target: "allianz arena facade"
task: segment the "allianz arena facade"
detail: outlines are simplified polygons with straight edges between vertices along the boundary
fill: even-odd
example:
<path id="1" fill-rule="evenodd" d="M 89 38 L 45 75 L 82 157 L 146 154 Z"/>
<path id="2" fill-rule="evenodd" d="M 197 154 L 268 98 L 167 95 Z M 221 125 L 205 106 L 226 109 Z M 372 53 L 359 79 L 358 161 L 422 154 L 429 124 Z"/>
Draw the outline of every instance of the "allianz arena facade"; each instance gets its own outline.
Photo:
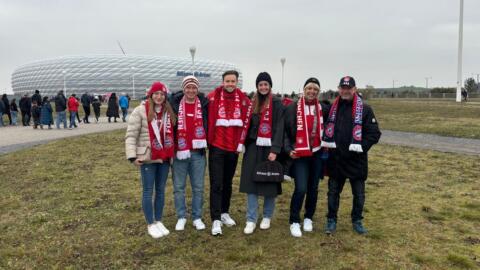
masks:
<path id="1" fill-rule="evenodd" d="M 222 83 L 222 75 L 224 71 L 233 69 L 239 71 L 239 88 L 242 84 L 242 76 L 239 70 L 233 64 L 219 61 L 196 59 L 193 65 L 191 58 L 180 58 L 156 56 L 93 55 L 91 56 L 69 56 L 37 61 L 19 67 L 12 73 L 12 90 L 16 96 L 27 94 L 32 95 L 37 88 L 42 95 L 53 96 L 65 88 L 67 96 L 73 93 L 80 95 L 86 92 L 93 94 L 104 94 L 112 92 L 121 93 L 126 93 L 137 98 L 143 97 L 147 88 L 155 81 L 163 81 L 172 93 L 181 90 L 181 83 L 184 77 L 193 73 L 200 80 L 200 91 L 207 93 Z"/>

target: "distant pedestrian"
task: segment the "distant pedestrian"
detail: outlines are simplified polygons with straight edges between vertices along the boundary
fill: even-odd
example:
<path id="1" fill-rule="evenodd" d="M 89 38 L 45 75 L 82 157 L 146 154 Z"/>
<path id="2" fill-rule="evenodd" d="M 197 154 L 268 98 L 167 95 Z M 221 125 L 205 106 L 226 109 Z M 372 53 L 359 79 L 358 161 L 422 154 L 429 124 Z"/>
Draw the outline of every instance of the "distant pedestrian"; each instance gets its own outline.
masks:
<path id="1" fill-rule="evenodd" d="M 31 111 L 32 104 L 31 99 L 26 93 L 20 100 L 19 102 L 19 106 L 21 111 L 22 117 L 22 122 L 23 126 L 28 126 L 30 125 Z"/>
<path id="2" fill-rule="evenodd" d="M 57 129 L 60 129 L 60 125 L 62 122 L 65 130 L 67 127 L 66 111 L 67 107 L 67 101 L 63 93 L 63 91 L 59 91 L 56 97 L 55 98 L 55 110 L 57 115 L 56 124 Z"/>
<path id="3" fill-rule="evenodd" d="M 35 94 L 33 95 L 31 99 L 32 103 L 33 106 L 33 101 L 36 101 L 37 102 L 37 106 L 41 106 L 42 102 L 42 98 L 40 94 L 40 91 L 39 90 L 35 90 Z"/>
<path id="4" fill-rule="evenodd" d="M 17 125 L 17 121 L 18 109 L 15 98 L 13 98 L 10 104 L 10 109 L 12 120 L 12 125 Z"/>
<path id="5" fill-rule="evenodd" d="M 69 97 L 68 102 L 68 108 L 70 115 L 70 122 L 69 129 L 72 129 L 73 127 L 77 128 L 77 126 L 75 120 L 76 117 L 78 112 L 79 103 L 77 99 L 75 94 L 73 94 Z"/>
<path id="6" fill-rule="evenodd" d="M 40 125 L 41 107 L 42 106 L 38 104 L 37 101 L 32 101 L 31 113 L 32 115 L 34 125 L 33 128 L 36 129 L 37 129 L 38 125 Z"/>
<path id="7" fill-rule="evenodd" d="M 0 100 L 0 127 L 3 126 L 4 126 L 3 115 L 5 110 L 5 106 L 3 102 L 3 101 Z"/>
<path id="8" fill-rule="evenodd" d="M 91 96 L 86 92 L 81 96 L 81 101 L 83 109 L 85 114 L 83 120 L 83 122 L 87 124 L 90 123 L 88 118 L 89 118 L 91 109 L 90 111 L 91 100 Z"/>
<path id="9" fill-rule="evenodd" d="M 117 122 L 117 118 L 119 118 L 119 109 L 118 102 L 117 98 L 116 93 L 112 93 L 108 101 L 108 105 L 106 115 L 108 118 L 108 122 L 111 122 L 111 117 L 115 118 L 114 119 L 114 122 Z"/>
<path id="10" fill-rule="evenodd" d="M 46 125 L 48 126 L 48 129 L 52 129 L 51 126 L 53 122 L 52 109 L 52 107 L 49 100 L 47 96 L 46 95 L 43 99 L 42 105 L 41 107 L 40 126 L 42 130 L 43 128 L 43 126 Z"/>
<path id="11" fill-rule="evenodd" d="M 9 121 L 9 125 L 12 125 L 12 120 L 10 112 L 10 103 L 6 94 L 3 94 L 2 98 L 2 102 L 4 103 L 5 110 L 4 108 L 4 115 L 5 113 L 8 117 Z"/>
<path id="12" fill-rule="evenodd" d="M 119 105 L 122 111 L 122 118 L 123 122 L 126 122 L 126 118 L 128 113 L 129 103 L 129 99 L 128 95 L 124 94 L 120 97 L 119 101 Z"/>
<path id="13" fill-rule="evenodd" d="M 100 102 L 98 98 L 94 98 L 93 103 L 92 101 L 92 106 L 94 111 L 96 122 L 98 123 L 100 115 L 101 102 Z"/>

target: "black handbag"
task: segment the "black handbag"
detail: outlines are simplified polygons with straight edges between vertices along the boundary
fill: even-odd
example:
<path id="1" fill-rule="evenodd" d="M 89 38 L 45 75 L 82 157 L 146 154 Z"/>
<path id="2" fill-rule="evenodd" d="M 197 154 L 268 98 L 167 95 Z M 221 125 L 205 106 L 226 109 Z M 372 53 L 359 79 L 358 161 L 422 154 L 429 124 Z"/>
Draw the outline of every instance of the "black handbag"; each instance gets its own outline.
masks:
<path id="1" fill-rule="evenodd" d="M 263 183 L 280 183 L 282 182 L 284 178 L 283 173 L 283 167 L 281 163 L 277 161 L 266 161 L 257 165 L 255 169 L 253 180 L 254 182 Z"/>

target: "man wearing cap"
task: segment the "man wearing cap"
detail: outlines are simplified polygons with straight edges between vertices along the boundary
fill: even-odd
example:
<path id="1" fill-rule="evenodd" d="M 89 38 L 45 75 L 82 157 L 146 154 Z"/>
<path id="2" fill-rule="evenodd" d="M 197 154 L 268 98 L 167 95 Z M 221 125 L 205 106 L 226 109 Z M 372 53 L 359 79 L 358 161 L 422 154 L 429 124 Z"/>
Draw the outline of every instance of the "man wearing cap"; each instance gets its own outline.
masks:
<path id="1" fill-rule="evenodd" d="M 212 235 L 218 235 L 223 233 L 221 227 L 223 223 L 228 227 L 236 225 L 235 221 L 230 217 L 229 212 L 230 202 L 232 190 L 232 181 L 235 171 L 238 159 L 238 154 L 237 149 L 243 129 L 243 124 L 246 118 L 247 112 L 250 102 L 249 97 L 237 87 L 239 73 L 233 69 L 222 74 L 223 84 L 208 94 L 208 133 L 209 155 L 210 195 L 210 210 L 212 223 Z"/>
<path id="2" fill-rule="evenodd" d="M 367 153 L 373 145 L 379 141 L 381 135 L 376 118 L 371 107 L 363 102 L 362 98 L 358 94 L 354 78 L 349 76 L 344 76 L 340 81 L 338 89 L 339 95 L 335 100 L 330 110 L 323 137 L 322 146 L 329 147 L 329 158 L 327 164 L 330 177 L 328 184 L 328 209 L 326 229 L 327 234 L 335 233 L 340 198 L 346 179 L 348 178 L 351 186 L 353 197 L 353 204 L 351 214 L 351 219 L 354 231 L 360 234 L 364 234 L 368 232 L 363 226 L 362 221 L 363 217 L 362 215 L 365 199 L 365 182 L 367 178 L 368 170 L 368 158 Z"/>
<path id="3" fill-rule="evenodd" d="M 176 154 L 173 164 L 173 173 L 174 201 L 178 220 L 176 226 L 175 230 L 180 231 L 184 231 L 187 220 L 187 211 L 185 199 L 185 193 L 187 173 L 190 179 L 192 192 L 192 219 L 194 227 L 198 230 L 205 230 L 205 225 L 202 221 L 203 195 L 204 189 L 204 179 L 206 164 L 206 151 L 207 143 L 206 134 L 208 117 L 208 101 L 202 93 L 199 93 L 199 82 L 197 78 L 193 76 L 188 76 L 183 79 L 182 86 L 183 91 L 179 91 L 171 96 L 170 102 L 174 111 L 177 115 L 178 119 L 175 129 L 176 138 L 175 142 Z"/>

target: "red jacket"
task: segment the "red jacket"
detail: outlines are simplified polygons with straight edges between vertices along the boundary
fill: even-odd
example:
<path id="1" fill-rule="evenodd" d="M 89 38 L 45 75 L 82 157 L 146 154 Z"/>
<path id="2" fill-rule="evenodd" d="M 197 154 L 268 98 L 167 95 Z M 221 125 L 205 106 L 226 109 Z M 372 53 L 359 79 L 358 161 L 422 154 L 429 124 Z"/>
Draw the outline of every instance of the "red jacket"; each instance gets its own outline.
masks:
<path id="1" fill-rule="evenodd" d="M 223 91 L 223 86 L 219 86 L 213 91 L 208 94 L 207 97 L 209 101 L 208 106 L 208 136 L 207 140 L 209 145 L 221 148 L 228 151 L 236 151 L 241 134 L 243 130 L 243 127 L 228 127 L 229 131 L 228 133 L 233 135 L 232 138 L 222 138 L 226 143 L 227 147 L 220 147 L 217 145 L 215 145 L 215 137 L 220 132 L 216 132 L 216 122 L 218 113 L 218 109 L 220 96 L 220 92 Z M 242 121 L 245 121 L 246 116 L 248 108 L 251 102 L 247 95 L 238 88 L 234 90 L 240 92 L 241 111 L 241 115 Z"/>
<path id="2" fill-rule="evenodd" d="M 69 111 L 73 111 L 78 112 L 79 103 L 77 99 L 75 97 L 71 96 L 70 98 L 69 96 L 68 103 L 68 109 Z"/>

